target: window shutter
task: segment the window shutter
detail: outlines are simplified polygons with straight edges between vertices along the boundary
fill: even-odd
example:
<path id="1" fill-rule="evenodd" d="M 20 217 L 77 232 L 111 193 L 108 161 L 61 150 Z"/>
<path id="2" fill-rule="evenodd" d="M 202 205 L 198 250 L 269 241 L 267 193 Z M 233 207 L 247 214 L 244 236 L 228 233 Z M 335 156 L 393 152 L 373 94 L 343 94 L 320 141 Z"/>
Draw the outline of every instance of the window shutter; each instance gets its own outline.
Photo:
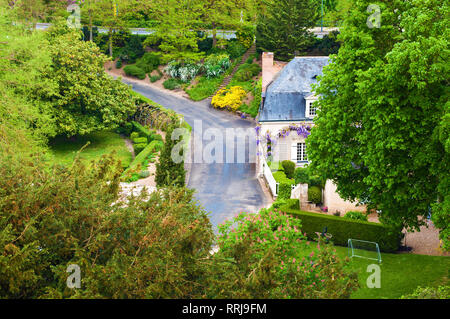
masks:
<path id="1" fill-rule="evenodd" d="M 297 163 L 297 143 L 295 142 L 293 142 L 291 146 L 291 161 L 294 161 L 292 162 Z"/>
<path id="2" fill-rule="evenodd" d="M 279 145 L 279 160 L 281 161 L 285 160 L 289 158 L 288 155 L 288 146 L 286 142 L 281 142 L 277 145 Z"/>

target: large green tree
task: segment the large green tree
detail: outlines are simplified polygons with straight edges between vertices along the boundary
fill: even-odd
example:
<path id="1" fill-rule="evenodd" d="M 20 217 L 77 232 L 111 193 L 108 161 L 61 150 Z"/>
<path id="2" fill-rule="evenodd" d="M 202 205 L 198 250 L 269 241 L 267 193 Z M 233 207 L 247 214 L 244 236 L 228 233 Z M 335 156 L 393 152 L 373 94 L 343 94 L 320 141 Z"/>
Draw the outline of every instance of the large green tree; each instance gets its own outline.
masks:
<path id="1" fill-rule="evenodd" d="M 129 88 L 118 80 L 113 79 L 103 70 L 107 58 L 94 43 L 81 41 L 80 32 L 70 31 L 66 26 L 56 25 L 50 29 L 47 35 L 51 57 L 51 66 L 44 76 L 57 84 L 57 93 L 49 97 L 52 103 L 57 127 L 57 133 L 69 136 L 86 134 L 96 130 L 115 128 L 126 120 L 135 110 L 135 102 L 130 93 Z"/>
<path id="2" fill-rule="evenodd" d="M 256 34 L 256 41 L 258 50 L 274 52 L 276 57 L 283 60 L 289 60 L 297 54 L 304 50 L 311 43 L 312 35 L 308 30 L 314 26 L 319 17 L 316 0 L 265 0 L 263 2 L 264 8 L 258 16 Z"/>
<path id="3" fill-rule="evenodd" d="M 338 55 L 332 58 L 332 64 L 324 70 L 317 92 L 320 96 L 318 116 L 315 120 L 316 125 L 308 139 L 309 155 L 313 168 L 336 183 L 338 191 L 345 199 L 359 200 L 381 211 L 382 220 L 416 229 L 424 223 L 431 206 L 436 226 L 442 229 L 442 237 L 448 248 L 449 196 L 449 149 L 448 134 L 449 104 L 448 99 L 449 49 L 448 45 L 449 31 L 449 12 L 448 1 L 432 0 L 418 0 L 406 1 L 399 0 L 380 3 L 379 29 L 375 21 L 369 22 L 376 17 L 366 11 L 372 1 L 357 1 L 341 30 L 340 40 L 343 44 Z"/>
<path id="4" fill-rule="evenodd" d="M 197 43 L 198 37 L 196 29 L 200 23 L 200 17 L 202 13 L 202 0 L 154 0 L 153 15 L 157 17 L 158 23 L 155 29 L 155 33 L 148 37 L 144 43 L 151 45 L 158 43 L 160 49 L 163 53 L 163 59 L 166 63 L 172 60 L 177 60 L 181 59 L 188 60 L 199 60 L 203 55 L 199 51 Z"/>

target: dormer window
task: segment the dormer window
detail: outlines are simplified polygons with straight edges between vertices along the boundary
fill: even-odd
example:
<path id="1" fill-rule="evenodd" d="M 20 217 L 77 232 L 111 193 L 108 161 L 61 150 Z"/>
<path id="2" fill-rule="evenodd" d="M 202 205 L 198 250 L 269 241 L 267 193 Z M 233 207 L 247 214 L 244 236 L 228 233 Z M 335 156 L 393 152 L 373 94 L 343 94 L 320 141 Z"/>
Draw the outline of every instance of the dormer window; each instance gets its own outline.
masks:
<path id="1" fill-rule="evenodd" d="M 316 116 L 317 109 L 314 105 L 313 107 L 313 102 L 308 102 L 310 103 L 309 108 L 309 117 L 311 117 L 311 118 L 315 116 Z"/>
<path id="2" fill-rule="evenodd" d="M 313 96 L 305 99 L 306 108 L 305 109 L 305 117 L 308 118 L 314 118 L 317 114 L 317 108 L 318 107 L 314 106 L 314 102 L 318 99 L 317 98 Z"/>

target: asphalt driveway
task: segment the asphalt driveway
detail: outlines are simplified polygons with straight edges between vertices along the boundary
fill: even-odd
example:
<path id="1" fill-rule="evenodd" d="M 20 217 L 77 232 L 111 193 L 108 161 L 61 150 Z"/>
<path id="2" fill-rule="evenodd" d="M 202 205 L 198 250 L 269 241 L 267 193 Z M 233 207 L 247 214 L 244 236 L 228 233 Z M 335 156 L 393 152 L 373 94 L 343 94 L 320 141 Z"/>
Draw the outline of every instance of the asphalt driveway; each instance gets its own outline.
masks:
<path id="1" fill-rule="evenodd" d="M 266 206 L 268 201 L 256 177 L 256 166 L 248 156 L 245 163 L 214 163 L 210 164 L 200 163 L 191 163 L 191 168 L 188 187 L 196 190 L 196 198 L 205 209 L 211 212 L 210 218 L 214 227 L 226 219 L 232 217 L 238 213 L 244 211 L 253 213 Z M 217 128 L 225 135 L 225 129 L 245 129 L 253 127 L 254 123 L 241 119 L 228 113 L 210 108 L 208 102 L 195 102 L 179 97 L 167 94 L 160 90 L 136 83 L 122 80 L 126 83 L 131 85 L 135 91 L 166 107 L 184 115 L 185 119 L 195 130 L 194 121 L 201 120 L 203 132 L 209 128 Z M 236 154 L 236 144 L 227 145 L 224 138 L 224 155 L 231 151 Z M 207 146 L 210 141 L 200 141 Z M 234 150 L 228 149 L 233 146 Z"/>

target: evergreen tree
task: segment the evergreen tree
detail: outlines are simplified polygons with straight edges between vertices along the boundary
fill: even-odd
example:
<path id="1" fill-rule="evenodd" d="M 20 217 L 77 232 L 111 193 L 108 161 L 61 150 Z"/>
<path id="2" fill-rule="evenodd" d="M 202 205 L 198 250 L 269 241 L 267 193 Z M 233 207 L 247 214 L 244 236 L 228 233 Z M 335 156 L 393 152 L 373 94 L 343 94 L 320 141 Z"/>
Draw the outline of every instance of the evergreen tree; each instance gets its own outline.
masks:
<path id="1" fill-rule="evenodd" d="M 262 10 L 258 17 L 256 37 L 257 39 L 257 46 L 259 50 L 274 52 L 277 58 L 281 60 L 290 60 L 295 56 L 297 51 L 301 52 L 311 43 L 312 35 L 308 30 L 313 27 L 319 18 L 319 13 L 317 0 L 267 0 L 263 2 L 266 10 Z"/>
<path id="2" fill-rule="evenodd" d="M 175 128 L 173 126 L 168 129 L 166 136 L 164 147 L 162 151 L 160 156 L 159 161 L 156 166 L 156 182 L 158 187 L 171 186 L 184 186 L 185 182 L 185 176 L 184 161 L 175 161 L 171 153 L 176 152 L 176 145 L 181 142 L 171 138 Z M 184 156 L 183 149 L 181 149 L 179 154 L 173 154 L 177 156 Z"/>

